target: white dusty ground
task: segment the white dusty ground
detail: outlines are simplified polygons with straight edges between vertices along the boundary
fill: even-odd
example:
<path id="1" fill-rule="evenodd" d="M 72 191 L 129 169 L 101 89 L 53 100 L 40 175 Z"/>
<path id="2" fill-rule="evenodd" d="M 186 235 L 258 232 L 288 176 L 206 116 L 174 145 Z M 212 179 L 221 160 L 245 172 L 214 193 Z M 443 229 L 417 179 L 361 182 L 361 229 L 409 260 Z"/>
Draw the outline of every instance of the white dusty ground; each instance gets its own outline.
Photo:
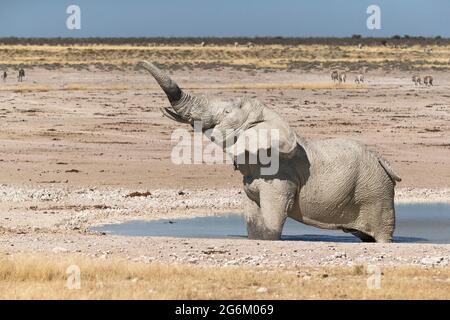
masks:
<path id="1" fill-rule="evenodd" d="M 239 188 L 194 190 L 190 189 L 158 189 L 149 191 L 145 188 L 139 191 L 113 188 L 81 188 L 71 190 L 67 188 L 49 187 L 44 189 L 33 187 L 16 187 L 0 186 L 1 206 L 0 218 L 2 230 L 27 230 L 44 229 L 56 232 L 63 230 L 83 230 L 93 226 L 105 224 L 117 223 L 129 220 L 150 220 L 213 215 L 222 213 L 242 211 L 243 191 Z M 450 203 L 450 188 L 415 188 L 410 187 L 396 189 L 396 203 L 412 203 L 433 202 Z"/>
<path id="2" fill-rule="evenodd" d="M 8 252 L 76 253 L 99 258 L 119 257 L 135 261 L 201 264 L 225 266 L 230 265 L 252 265 L 273 267 L 306 265 L 317 266 L 374 264 L 381 265 L 405 265 L 446 266 L 450 264 L 450 245 L 438 244 L 376 244 L 288 241 L 252 241 L 244 239 L 197 239 L 146 237 L 130 237 L 106 235 L 89 231 L 88 228 L 96 225 L 122 222 L 128 220 L 145 220 L 200 216 L 241 211 L 240 204 L 243 195 L 239 189 L 193 190 L 162 189 L 150 191 L 146 194 L 130 197 L 135 191 L 123 189 L 81 189 L 70 190 L 59 188 L 16 188 L 1 186 L 0 191 L 2 198 L 2 208 L 10 208 L 1 212 L 0 242 L 2 250 Z M 404 188 L 397 191 L 397 202 L 450 202 L 450 189 L 424 189 Z"/>

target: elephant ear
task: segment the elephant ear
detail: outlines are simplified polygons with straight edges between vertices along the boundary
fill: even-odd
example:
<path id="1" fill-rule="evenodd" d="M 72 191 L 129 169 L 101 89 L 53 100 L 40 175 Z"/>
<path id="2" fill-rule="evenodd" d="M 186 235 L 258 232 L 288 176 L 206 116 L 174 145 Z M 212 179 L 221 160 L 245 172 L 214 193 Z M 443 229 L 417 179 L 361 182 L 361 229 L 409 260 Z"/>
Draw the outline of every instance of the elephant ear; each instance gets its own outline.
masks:
<path id="1" fill-rule="evenodd" d="M 252 119 L 246 129 L 242 132 L 239 135 L 234 146 L 233 155 L 237 156 L 245 152 L 252 154 L 256 154 L 262 149 L 267 150 L 277 148 L 280 156 L 290 158 L 294 156 L 298 143 L 298 138 L 294 131 L 277 113 L 265 107 L 257 119 Z"/>

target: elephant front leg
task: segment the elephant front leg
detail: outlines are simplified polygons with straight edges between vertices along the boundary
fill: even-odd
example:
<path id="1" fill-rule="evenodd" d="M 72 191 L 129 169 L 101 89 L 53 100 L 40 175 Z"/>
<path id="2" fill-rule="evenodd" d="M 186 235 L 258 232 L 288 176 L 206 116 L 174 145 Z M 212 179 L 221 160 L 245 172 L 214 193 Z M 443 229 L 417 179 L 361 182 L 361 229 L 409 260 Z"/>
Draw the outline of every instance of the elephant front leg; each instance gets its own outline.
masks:
<path id="1" fill-rule="evenodd" d="M 268 240 L 280 240 L 281 238 L 282 231 L 292 199 L 290 192 L 283 188 L 275 188 L 269 185 L 267 185 L 260 189 L 260 200 L 259 206 L 256 202 L 249 198 L 246 198 L 245 209 L 248 237 L 249 239 Z"/>
<path id="2" fill-rule="evenodd" d="M 247 197 L 246 196 L 244 207 L 247 231 L 249 239 L 264 239 L 264 235 L 266 235 L 267 231 L 265 225 L 264 220 L 261 214 L 261 209 L 257 203 L 253 200 Z"/>

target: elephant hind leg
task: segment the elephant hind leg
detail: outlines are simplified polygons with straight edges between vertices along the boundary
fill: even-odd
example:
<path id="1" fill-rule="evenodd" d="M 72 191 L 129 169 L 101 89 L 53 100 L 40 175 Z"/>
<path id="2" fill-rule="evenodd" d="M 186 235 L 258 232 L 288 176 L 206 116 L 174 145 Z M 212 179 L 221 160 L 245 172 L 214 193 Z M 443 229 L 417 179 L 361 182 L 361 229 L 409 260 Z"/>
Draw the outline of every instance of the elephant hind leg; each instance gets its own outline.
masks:
<path id="1" fill-rule="evenodd" d="M 360 212 L 360 221 L 359 226 L 354 228 L 356 232 L 352 233 L 364 242 L 369 242 L 388 243 L 393 241 L 393 235 L 395 227 L 395 210 L 393 201 L 385 201 L 381 202 L 362 206 Z"/>
<path id="2" fill-rule="evenodd" d="M 362 242 L 376 242 L 376 239 L 368 234 L 361 231 L 356 230 L 352 229 L 348 229 L 344 231 L 347 232 L 348 232 L 359 238 Z"/>
<path id="3" fill-rule="evenodd" d="M 394 202 L 392 201 L 387 204 L 383 206 L 380 214 L 381 220 L 381 224 L 378 229 L 378 230 L 374 235 L 376 242 L 381 243 L 389 243 L 393 242 L 393 236 L 395 228 L 395 213 Z"/>

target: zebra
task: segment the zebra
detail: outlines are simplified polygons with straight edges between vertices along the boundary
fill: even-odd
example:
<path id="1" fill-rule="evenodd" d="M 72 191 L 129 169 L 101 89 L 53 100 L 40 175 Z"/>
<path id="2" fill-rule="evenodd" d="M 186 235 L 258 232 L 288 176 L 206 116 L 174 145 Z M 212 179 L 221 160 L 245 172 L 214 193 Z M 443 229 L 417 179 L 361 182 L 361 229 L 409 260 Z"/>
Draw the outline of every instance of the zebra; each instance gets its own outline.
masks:
<path id="1" fill-rule="evenodd" d="M 433 77 L 429 75 L 428 75 L 424 77 L 423 80 L 424 85 L 429 86 L 433 86 Z"/>
<path id="2" fill-rule="evenodd" d="M 412 82 L 413 82 L 415 86 L 417 86 L 421 85 L 421 77 L 416 75 L 413 75 L 412 78 Z"/>
<path id="3" fill-rule="evenodd" d="M 333 72 L 332 70 L 331 77 L 332 81 L 334 82 L 339 81 L 339 74 L 335 69 Z"/>
<path id="4" fill-rule="evenodd" d="M 23 81 L 23 77 L 25 77 L 25 72 L 23 68 L 22 67 L 19 71 L 18 77 L 18 81 L 21 82 Z"/>
<path id="5" fill-rule="evenodd" d="M 343 72 L 339 74 L 339 83 L 345 83 L 346 81 L 346 74 L 347 73 Z"/>
<path id="6" fill-rule="evenodd" d="M 238 42 L 234 42 L 234 47 L 237 48 L 238 48 L 239 44 Z"/>
<path id="7" fill-rule="evenodd" d="M 364 83 L 364 76 L 363 74 L 360 74 L 356 75 L 355 79 L 355 83 L 358 84 Z"/>
<path id="8" fill-rule="evenodd" d="M 246 44 L 248 48 L 254 47 L 254 43 L 253 42 L 249 42 Z"/>
<path id="9" fill-rule="evenodd" d="M 4 70 L 2 77 L 3 81 L 6 82 L 7 74 L 6 70 L 5 72 Z"/>

